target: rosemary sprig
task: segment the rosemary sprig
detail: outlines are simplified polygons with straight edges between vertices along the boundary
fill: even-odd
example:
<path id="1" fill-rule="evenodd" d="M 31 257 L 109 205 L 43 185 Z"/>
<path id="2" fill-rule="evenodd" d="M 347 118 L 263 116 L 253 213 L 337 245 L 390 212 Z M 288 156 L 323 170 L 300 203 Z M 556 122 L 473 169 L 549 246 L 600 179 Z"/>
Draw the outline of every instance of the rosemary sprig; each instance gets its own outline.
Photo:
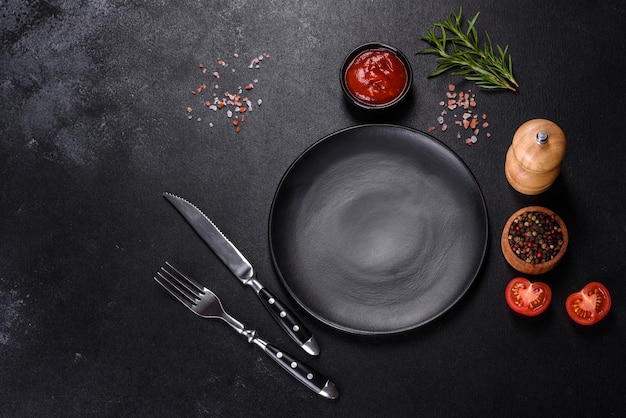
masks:
<path id="1" fill-rule="evenodd" d="M 464 76 L 468 80 L 475 82 L 479 87 L 487 89 L 507 89 L 515 92 L 519 85 L 513 76 L 512 65 L 512 59 L 508 51 L 508 44 L 504 49 L 497 45 L 495 51 L 489 35 L 485 30 L 486 41 L 481 47 L 477 31 L 475 27 L 479 12 L 471 19 L 467 21 L 467 29 L 463 29 L 462 12 L 461 6 L 458 15 L 452 11 L 447 20 L 443 20 L 436 22 L 431 30 L 421 39 L 429 43 L 431 47 L 417 52 L 417 54 L 438 54 L 436 69 L 428 77 L 437 76 L 449 70 L 455 70 L 451 74 Z"/>

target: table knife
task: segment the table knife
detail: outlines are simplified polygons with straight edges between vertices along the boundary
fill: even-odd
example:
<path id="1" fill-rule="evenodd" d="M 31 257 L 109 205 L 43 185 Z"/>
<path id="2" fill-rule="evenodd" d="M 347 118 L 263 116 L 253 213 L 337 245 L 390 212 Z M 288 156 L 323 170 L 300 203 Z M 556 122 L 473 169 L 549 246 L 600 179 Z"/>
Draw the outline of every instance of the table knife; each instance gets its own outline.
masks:
<path id="1" fill-rule="evenodd" d="M 252 266 L 239 250 L 234 246 L 218 228 L 201 210 L 187 200 L 167 192 L 162 195 L 175 207 L 202 239 L 242 283 L 251 287 L 272 316 L 291 338 L 306 352 L 311 355 L 318 355 L 320 351 L 319 345 L 311 333 L 297 317 L 289 310 L 285 304 L 278 300 L 274 294 L 267 289 L 257 280 L 255 271 Z"/>

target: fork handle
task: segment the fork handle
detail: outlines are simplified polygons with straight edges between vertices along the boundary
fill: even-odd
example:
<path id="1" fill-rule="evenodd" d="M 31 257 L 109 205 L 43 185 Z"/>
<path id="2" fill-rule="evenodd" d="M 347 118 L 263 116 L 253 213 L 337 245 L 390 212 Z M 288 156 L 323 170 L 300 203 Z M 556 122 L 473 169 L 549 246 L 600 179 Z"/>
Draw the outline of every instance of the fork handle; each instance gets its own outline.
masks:
<path id="1" fill-rule="evenodd" d="M 335 384 L 311 367 L 299 361 L 290 354 L 283 351 L 268 343 L 261 345 L 266 354 L 298 380 L 314 392 L 328 399 L 336 399 L 340 396 Z"/>
<path id="2" fill-rule="evenodd" d="M 272 316 L 290 337 L 307 353 L 315 356 L 319 354 L 320 350 L 319 346 L 313 335 L 306 327 L 279 299 L 266 288 L 262 287 L 258 290 L 257 294 L 263 304 Z"/>

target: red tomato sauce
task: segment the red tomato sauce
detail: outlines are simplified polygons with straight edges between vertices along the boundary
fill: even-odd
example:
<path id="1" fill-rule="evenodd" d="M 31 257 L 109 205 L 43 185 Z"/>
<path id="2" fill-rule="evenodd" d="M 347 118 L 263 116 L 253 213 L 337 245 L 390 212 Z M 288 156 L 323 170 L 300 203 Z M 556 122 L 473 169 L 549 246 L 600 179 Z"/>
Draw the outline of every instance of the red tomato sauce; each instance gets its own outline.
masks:
<path id="1" fill-rule="evenodd" d="M 407 85 L 408 73 L 404 64 L 393 52 L 382 49 L 372 49 L 363 52 L 356 56 L 348 66 L 345 75 L 346 86 L 355 99 L 367 105 L 382 105 L 390 103 L 397 99 L 403 92 Z"/>

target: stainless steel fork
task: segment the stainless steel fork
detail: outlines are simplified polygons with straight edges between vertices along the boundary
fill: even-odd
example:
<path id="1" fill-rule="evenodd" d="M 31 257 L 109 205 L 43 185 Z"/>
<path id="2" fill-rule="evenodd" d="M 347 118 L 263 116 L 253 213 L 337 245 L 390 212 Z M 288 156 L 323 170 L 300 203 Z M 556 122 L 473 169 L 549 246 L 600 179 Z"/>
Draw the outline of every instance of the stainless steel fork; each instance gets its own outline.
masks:
<path id="1" fill-rule="evenodd" d="M 219 299 L 212 291 L 198 283 L 168 262 L 167 261 L 160 271 L 156 273 L 154 279 L 179 301 L 193 312 L 204 318 L 215 319 L 219 318 L 228 324 L 240 334 L 247 338 L 249 343 L 257 345 L 271 358 L 307 387 L 325 398 L 336 399 L 340 396 L 335 385 L 320 373 L 283 351 L 270 344 L 259 337 L 257 331 L 249 329 L 242 323 L 231 316 L 224 310 Z"/>

